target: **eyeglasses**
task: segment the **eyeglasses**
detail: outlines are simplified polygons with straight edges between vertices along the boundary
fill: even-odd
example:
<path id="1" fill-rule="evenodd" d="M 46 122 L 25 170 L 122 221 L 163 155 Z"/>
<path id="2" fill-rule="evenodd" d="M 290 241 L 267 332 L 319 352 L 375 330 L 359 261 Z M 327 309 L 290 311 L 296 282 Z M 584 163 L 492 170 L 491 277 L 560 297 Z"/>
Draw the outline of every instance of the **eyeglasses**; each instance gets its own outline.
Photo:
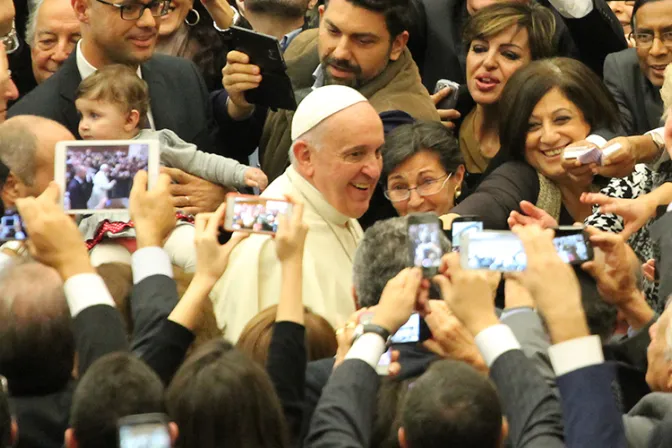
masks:
<path id="1" fill-rule="evenodd" d="M 443 189 L 445 185 L 452 175 L 452 173 L 442 176 L 437 179 L 429 179 L 413 188 L 400 188 L 386 189 L 384 192 L 385 197 L 392 202 L 399 202 L 408 200 L 411 195 L 411 191 L 414 190 L 422 197 L 429 196 L 436 194 Z M 444 181 L 440 182 L 444 177 L 446 177 Z"/>
<path id="2" fill-rule="evenodd" d="M 123 4 L 117 4 L 101 0 L 97 0 L 98 2 L 118 8 L 122 19 L 130 21 L 140 19 L 144 13 L 146 9 L 149 9 L 153 17 L 159 17 L 164 16 L 168 13 L 170 5 L 170 0 L 155 1 L 145 4 L 135 2 Z"/>
<path id="3" fill-rule="evenodd" d="M 658 34 L 647 32 L 635 32 L 630 34 L 630 39 L 634 39 L 636 47 L 643 48 L 649 48 L 653 46 L 653 43 L 656 37 L 658 37 L 663 45 L 669 48 L 672 48 L 672 31 L 668 31 Z"/>

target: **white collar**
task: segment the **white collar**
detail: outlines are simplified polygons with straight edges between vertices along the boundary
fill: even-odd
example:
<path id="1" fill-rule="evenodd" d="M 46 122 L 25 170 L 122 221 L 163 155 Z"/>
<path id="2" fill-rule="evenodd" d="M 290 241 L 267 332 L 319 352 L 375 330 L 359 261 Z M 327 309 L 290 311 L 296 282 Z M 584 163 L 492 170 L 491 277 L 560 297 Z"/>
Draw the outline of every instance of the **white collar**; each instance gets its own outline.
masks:
<path id="1" fill-rule="evenodd" d="M 343 227 L 353 218 L 348 217 L 340 212 L 327 201 L 320 191 L 301 175 L 290 165 L 285 172 L 291 183 L 314 208 L 320 216 L 336 225 Z"/>
<path id="2" fill-rule="evenodd" d="M 83 81 L 91 75 L 97 71 L 97 68 L 90 64 L 83 54 L 81 49 L 82 39 L 77 43 L 76 52 L 76 61 L 79 73 Z M 139 65 L 137 70 L 137 74 L 142 80 L 142 75 L 141 70 Z"/>

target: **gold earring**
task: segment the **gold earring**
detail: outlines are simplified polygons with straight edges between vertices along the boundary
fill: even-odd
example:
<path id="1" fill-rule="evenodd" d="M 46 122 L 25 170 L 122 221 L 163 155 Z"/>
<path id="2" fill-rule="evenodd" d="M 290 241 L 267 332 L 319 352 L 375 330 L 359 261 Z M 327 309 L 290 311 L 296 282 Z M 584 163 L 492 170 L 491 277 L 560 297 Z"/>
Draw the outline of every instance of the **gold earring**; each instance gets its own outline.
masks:
<path id="1" fill-rule="evenodd" d="M 459 185 L 455 187 L 455 191 L 454 196 L 455 200 L 456 200 L 462 195 L 461 186 Z"/>

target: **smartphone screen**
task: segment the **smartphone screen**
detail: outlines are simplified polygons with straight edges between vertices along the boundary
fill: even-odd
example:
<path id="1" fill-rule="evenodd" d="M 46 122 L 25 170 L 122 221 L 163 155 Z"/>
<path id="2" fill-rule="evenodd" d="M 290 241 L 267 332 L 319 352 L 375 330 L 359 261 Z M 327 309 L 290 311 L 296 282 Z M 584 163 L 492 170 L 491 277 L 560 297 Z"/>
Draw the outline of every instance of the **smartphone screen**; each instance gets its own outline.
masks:
<path id="1" fill-rule="evenodd" d="M 411 246 L 412 265 L 423 268 L 423 271 L 438 271 L 443 253 L 440 241 L 440 235 L 441 229 L 440 222 L 437 218 L 436 222 L 415 222 L 409 221 L 408 230 L 408 235 Z"/>
<path id="2" fill-rule="evenodd" d="M 277 232 L 279 221 L 279 215 L 289 215 L 291 212 L 291 204 L 285 201 L 269 199 L 254 196 L 240 195 L 227 196 L 227 215 L 225 225 L 226 230 L 274 234 Z"/>
<path id="3" fill-rule="evenodd" d="M 521 242 L 516 235 L 509 232 L 489 232 L 476 232 L 465 235 L 462 240 L 461 257 L 462 264 L 465 269 L 483 269 L 504 272 L 510 272 L 521 271 L 525 269 L 527 260 L 526 255 Z"/>
<path id="4" fill-rule="evenodd" d="M 592 259 L 592 251 L 585 239 L 583 233 L 578 233 L 569 235 L 555 237 L 553 240 L 559 255 L 565 263 L 572 264 L 582 263 Z"/>
<path id="5" fill-rule="evenodd" d="M 16 210 L 8 209 L 4 211 L 4 215 L 0 219 L 0 244 L 9 241 L 24 241 L 27 237 L 21 218 Z"/>
<path id="6" fill-rule="evenodd" d="M 392 336 L 390 342 L 393 343 L 414 343 L 420 341 L 420 317 L 418 313 L 414 313 L 405 324 L 400 327 L 398 331 Z"/>
<path id="7" fill-rule="evenodd" d="M 454 251 L 459 250 L 460 244 L 460 235 L 466 234 L 483 230 L 483 221 L 462 221 L 454 220 L 451 226 L 452 232 L 452 246 Z"/>
<path id="8" fill-rule="evenodd" d="M 149 422 L 145 423 L 127 424 L 119 426 L 119 444 L 120 448 L 171 448 L 171 439 L 168 427 L 166 423 L 156 422 Z"/>
<path id="9" fill-rule="evenodd" d="M 381 357 L 376 367 L 376 371 L 380 376 L 385 376 L 389 374 L 389 368 L 391 361 L 392 348 L 388 348 L 388 349 Z"/>

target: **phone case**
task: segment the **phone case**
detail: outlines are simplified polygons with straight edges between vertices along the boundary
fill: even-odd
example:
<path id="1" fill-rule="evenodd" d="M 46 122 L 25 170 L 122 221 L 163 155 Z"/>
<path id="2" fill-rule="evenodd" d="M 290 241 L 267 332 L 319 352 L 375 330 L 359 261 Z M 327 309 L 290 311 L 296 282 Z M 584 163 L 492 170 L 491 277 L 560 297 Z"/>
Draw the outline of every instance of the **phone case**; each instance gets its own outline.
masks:
<path id="1" fill-rule="evenodd" d="M 286 67 L 279 42 L 275 37 L 238 27 L 232 25 L 230 32 L 232 43 L 232 48 L 248 55 L 251 64 L 257 65 L 261 72 L 262 80 L 258 88 L 247 91 L 245 95 L 247 101 L 253 104 L 264 106 L 274 109 L 296 110 L 297 105 L 291 81 L 286 72 Z"/>

